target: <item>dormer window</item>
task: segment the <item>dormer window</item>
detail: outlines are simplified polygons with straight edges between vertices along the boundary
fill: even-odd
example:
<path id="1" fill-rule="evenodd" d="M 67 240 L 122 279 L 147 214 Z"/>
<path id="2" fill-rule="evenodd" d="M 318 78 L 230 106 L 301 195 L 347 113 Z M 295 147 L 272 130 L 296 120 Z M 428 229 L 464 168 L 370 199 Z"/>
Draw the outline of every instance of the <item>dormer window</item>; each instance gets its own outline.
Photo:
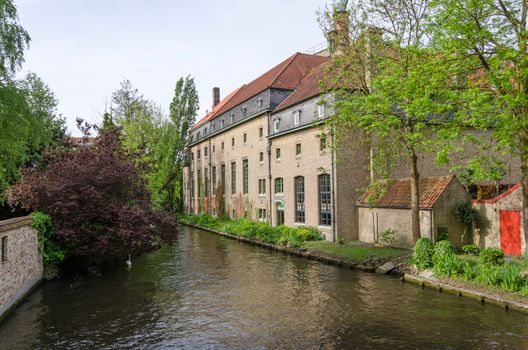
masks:
<path id="1" fill-rule="evenodd" d="M 207 126 L 205 129 L 204 127 L 204 136 L 207 135 L 208 130 Z"/>
<path id="2" fill-rule="evenodd" d="M 213 132 L 216 128 L 216 126 L 213 122 L 212 127 Z"/>
<path id="3" fill-rule="evenodd" d="M 234 119 L 235 117 L 234 113 L 231 113 L 230 116 L 230 123 L 233 124 L 234 123 Z"/>
<path id="4" fill-rule="evenodd" d="M 224 126 L 224 121 L 223 117 L 220 121 L 220 127 L 223 128 Z"/>
<path id="5" fill-rule="evenodd" d="M 263 105 L 263 101 L 260 97 L 258 100 L 257 98 L 257 108 L 260 109 L 261 109 Z"/>
<path id="6" fill-rule="evenodd" d="M 200 131 L 198 131 L 197 134 L 197 139 L 200 139 Z"/>
<path id="7" fill-rule="evenodd" d="M 279 118 L 278 118 L 273 121 L 274 128 L 274 132 L 278 132 L 280 128 L 280 123 L 281 119 Z"/>
<path id="8" fill-rule="evenodd" d="M 245 117 L 247 113 L 247 109 L 245 106 L 241 108 L 242 116 Z"/>
<path id="9" fill-rule="evenodd" d="M 325 115 L 325 108 L 324 104 L 320 104 L 319 106 L 318 104 L 318 116 L 319 118 L 323 118 Z"/>
<path id="10" fill-rule="evenodd" d="M 298 125 L 300 124 L 301 116 L 301 111 L 299 110 L 297 110 L 293 112 L 294 121 L 294 125 Z"/>

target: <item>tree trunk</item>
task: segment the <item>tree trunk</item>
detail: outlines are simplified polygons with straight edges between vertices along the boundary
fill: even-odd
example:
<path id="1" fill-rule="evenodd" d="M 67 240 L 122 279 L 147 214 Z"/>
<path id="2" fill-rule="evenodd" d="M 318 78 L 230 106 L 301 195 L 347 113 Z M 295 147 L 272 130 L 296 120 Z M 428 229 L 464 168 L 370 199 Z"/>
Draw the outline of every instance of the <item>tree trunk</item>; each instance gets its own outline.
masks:
<path id="1" fill-rule="evenodd" d="M 522 223 L 524 231 L 524 235 L 526 244 L 526 254 L 528 254 L 528 138 L 522 136 L 520 141 L 521 156 L 520 154 L 521 161 L 521 165 L 522 179 L 521 177 L 522 192 L 523 208 L 522 210 L 523 214 L 523 218 Z"/>
<path id="2" fill-rule="evenodd" d="M 420 237 L 420 228 L 419 205 L 419 174 L 417 164 L 417 160 L 418 158 L 414 150 L 411 149 L 408 161 L 410 179 L 411 187 L 411 227 L 413 240 L 414 244 Z"/>

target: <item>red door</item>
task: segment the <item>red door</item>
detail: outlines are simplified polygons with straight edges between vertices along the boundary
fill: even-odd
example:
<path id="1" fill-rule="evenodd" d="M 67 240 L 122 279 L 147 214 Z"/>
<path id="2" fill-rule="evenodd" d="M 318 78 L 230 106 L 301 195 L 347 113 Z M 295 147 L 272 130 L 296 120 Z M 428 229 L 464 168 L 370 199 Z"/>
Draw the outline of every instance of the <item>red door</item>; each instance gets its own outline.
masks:
<path id="1" fill-rule="evenodd" d="M 500 210 L 500 225 L 501 247 L 502 250 L 505 254 L 515 256 L 520 256 L 521 254 L 520 220 L 520 211 L 510 210 Z"/>

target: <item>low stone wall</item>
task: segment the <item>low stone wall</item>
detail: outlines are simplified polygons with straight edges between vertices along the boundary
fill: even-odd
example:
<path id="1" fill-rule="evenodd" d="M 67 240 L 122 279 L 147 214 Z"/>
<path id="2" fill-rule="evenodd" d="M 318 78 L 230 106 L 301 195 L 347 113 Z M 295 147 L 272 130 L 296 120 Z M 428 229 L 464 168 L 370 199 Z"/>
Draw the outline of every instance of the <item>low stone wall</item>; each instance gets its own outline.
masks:
<path id="1" fill-rule="evenodd" d="M 0 222 L 0 320 L 20 301 L 41 281 L 43 274 L 43 266 L 41 257 L 38 248 L 38 238 L 36 230 L 31 227 L 31 217 L 27 216 L 1 221 Z"/>

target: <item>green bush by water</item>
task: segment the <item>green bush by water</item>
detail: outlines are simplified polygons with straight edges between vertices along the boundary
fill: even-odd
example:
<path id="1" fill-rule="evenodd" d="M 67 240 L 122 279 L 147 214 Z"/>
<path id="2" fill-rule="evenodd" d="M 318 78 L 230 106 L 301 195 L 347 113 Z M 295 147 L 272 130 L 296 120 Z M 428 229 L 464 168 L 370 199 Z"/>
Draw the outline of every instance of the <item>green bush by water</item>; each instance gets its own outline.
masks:
<path id="1" fill-rule="evenodd" d="M 53 225 L 49 215 L 41 212 L 35 212 L 31 214 L 32 220 L 32 227 L 36 229 L 38 233 L 39 251 L 43 259 L 43 264 L 46 266 L 56 265 L 62 262 L 66 256 L 66 249 L 62 247 L 56 242 L 53 239 Z"/>
<path id="2" fill-rule="evenodd" d="M 482 263 L 486 264 L 501 265 L 504 263 L 504 256 L 503 252 L 499 249 L 497 248 L 486 248 L 480 252 L 479 257 Z"/>
<path id="3" fill-rule="evenodd" d="M 419 269 L 424 269 L 433 267 L 433 263 L 432 259 L 433 251 L 434 247 L 430 239 L 426 238 L 419 238 L 416 243 L 413 250 L 412 263 Z"/>
<path id="4" fill-rule="evenodd" d="M 303 242 L 323 240 L 323 236 L 317 228 L 307 227 L 290 227 L 282 225 L 278 227 L 272 227 L 264 223 L 260 223 L 247 219 L 230 220 L 229 218 L 218 218 L 203 214 L 198 215 L 183 215 L 179 218 L 181 222 L 200 226 L 216 230 L 238 236 L 256 240 L 263 242 L 281 245 L 286 245 L 294 247 L 300 247 Z"/>
<path id="5" fill-rule="evenodd" d="M 439 241 L 434 247 L 428 239 L 420 238 L 414 247 L 413 262 L 418 269 L 428 268 L 432 268 L 436 276 L 440 276 L 459 277 L 468 281 L 474 281 L 492 287 L 511 292 L 517 292 L 522 295 L 528 297 L 528 279 L 523 278 L 522 271 L 527 269 L 526 261 L 522 262 L 515 261 L 506 263 L 504 261 L 504 255 L 500 249 L 494 248 L 489 248 L 482 250 L 478 256 L 478 246 L 474 245 L 468 245 L 463 247 L 463 251 L 468 255 L 457 255 L 453 246 L 450 241 Z"/>

